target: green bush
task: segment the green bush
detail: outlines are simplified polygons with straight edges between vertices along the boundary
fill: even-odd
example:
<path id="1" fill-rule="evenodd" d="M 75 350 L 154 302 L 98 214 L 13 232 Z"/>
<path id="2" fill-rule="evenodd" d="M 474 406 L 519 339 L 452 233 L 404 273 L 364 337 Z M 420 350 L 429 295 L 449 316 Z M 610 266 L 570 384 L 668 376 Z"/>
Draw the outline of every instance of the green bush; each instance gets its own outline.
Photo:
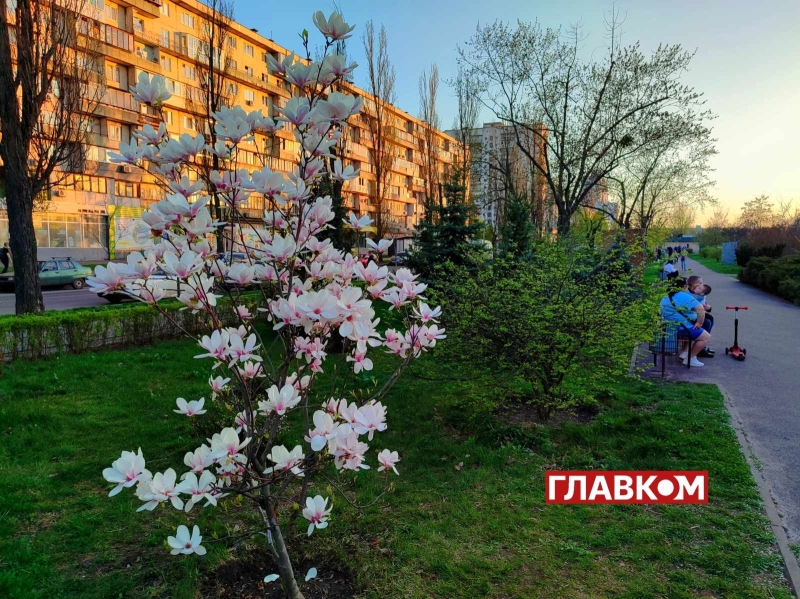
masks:
<path id="1" fill-rule="evenodd" d="M 800 256 L 789 256 L 780 258 L 766 257 L 752 257 L 745 268 L 740 271 L 739 277 L 742 282 L 755 286 L 773 294 L 777 295 L 800 305 Z"/>
<path id="2" fill-rule="evenodd" d="M 647 334 L 646 313 L 656 313 L 647 309 L 648 291 L 642 288 L 640 275 L 632 270 L 623 251 L 604 253 L 596 250 L 567 248 L 563 243 L 539 243 L 526 260 L 503 259 L 487 264 L 472 276 L 463 268 L 451 267 L 438 279 L 448 281 L 436 294 L 435 300 L 442 303 L 449 338 L 447 348 L 463 363 L 491 363 L 497 382 L 506 381 L 517 392 L 506 393 L 499 389 L 493 394 L 498 404 L 513 402 L 529 404 L 535 408 L 541 418 L 547 418 L 557 409 L 572 408 L 589 402 L 611 377 L 627 371 L 632 347 Z"/>
<path id="3" fill-rule="evenodd" d="M 711 246 L 707 247 L 702 247 L 699 252 L 699 255 L 704 258 L 708 258 L 721 262 L 722 252 L 722 248 L 715 246 Z"/>

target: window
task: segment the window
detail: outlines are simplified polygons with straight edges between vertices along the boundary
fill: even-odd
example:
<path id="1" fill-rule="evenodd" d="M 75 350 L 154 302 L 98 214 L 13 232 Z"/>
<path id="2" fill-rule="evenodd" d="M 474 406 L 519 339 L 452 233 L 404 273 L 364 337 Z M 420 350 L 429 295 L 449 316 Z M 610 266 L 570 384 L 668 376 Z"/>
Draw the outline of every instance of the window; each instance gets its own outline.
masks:
<path id="1" fill-rule="evenodd" d="M 107 193 L 107 180 L 103 177 L 92 176 L 79 174 L 70 174 L 57 185 L 63 188 L 73 189 L 77 191 L 88 191 L 98 193 Z"/>
<path id="2" fill-rule="evenodd" d="M 253 90 L 246 89 L 244 92 L 244 98 L 248 106 L 252 106 L 254 104 L 255 94 Z"/>
<path id="3" fill-rule="evenodd" d="M 237 69 L 237 61 L 233 59 L 230 59 L 229 64 L 231 69 Z"/>
<path id="4" fill-rule="evenodd" d="M 109 139 L 116 141 L 121 141 L 122 137 L 122 129 L 120 125 L 115 123 L 108 123 L 108 135 Z"/>
<path id="5" fill-rule="evenodd" d="M 170 47 L 170 31 L 163 29 L 160 32 L 160 45 L 164 47 Z"/>
<path id="6" fill-rule="evenodd" d="M 43 265 L 41 269 L 41 272 L 45 272 L 56 271 L 57 269 L 57 263 L 54 261 L 48 261 L 43 264 Z"/>
<path id="7" fill-rule="evenodd" d="M 170 15 L 170 9 L 169 4 L 165 1 L 162 0 L 162 3 L 159 9 L 161 15 L 168 16 Z"/>
<path id="8" fill-rule="evenodd" d="M 406 160 L 411 161 L 413 161 L 413 150 L 409 148 L 407 148 L 406 151 Z"/>
<path id="9" fill-rule="evenodd" d="M 270 101 L 268 96 L 264 95 L 262 95 L 262 105 L 265 106 L 269 107 L 270 105 Z"/>
<path id="10" fill-rule="evenodd" d="M 232 83 L 228 83 L 227 86 L 227 93 L 235 97 L 238 93 L 238 84 Z"/>
<path id="11" fill-rule="evenodd" d="M 244 69 L 245 73 L 250 76 L 254 76 L 254 72 L 253 68 L 249 66 L 245 66 Z"/>
<path id="12" fill-rule="evenodd" d="M 246 55 L 253 57 L 254 55 L 254 48 L 252 45 L 248 44 L 244 44 L 244 51 Z"/>
<path id="13" fill-rule="evenodd" d="M 116 83 L 118 84 L 122 82 L 122 68 L 118 65 L 114 65 L 110 64 L 106 66 L 106 77 L 107 81 Z"/>
<path id="14" fill-rule="evenodd" d="M 165 124 L 170 125 L 174 124 L 173 123 L 173 112 L 164 110 L 163 112 L 163 116 Z"/>
<path id="15" fill-rule="evenodd" d="M 70 270 L 75 268 L 71 261 L 58 261 L 58 266 L 60 270 Z"/>
<path id="16" fill-rule="evenodd" d="M 183 118 L 183 124 L 184 128 L 195 130 L 196 129 L 196 125 L 195 120 L 193 117 L 185 116 Z"/>
<path id="17" fill-rule="evenodd" d="M 197 78 L 196 74 L 196 70 L 194 66 L 184 65 L 183 69 L 184 73 L 184 77 L 192 80 L 196 80 Z"/>
<path id="18" fill-rule="evenodd" d="M 188 27 L 195 28 L 195 23 L 194 16 L 183 12 L 181 14 L 181 20 L 182 24 Z"/>
<path id="19" fill-rule="evenodd" d="M 139 183 L 126 181 L 121 181 L 117 180 L 115 183 L 115 195 L 118 197 L 127 197 L 138 198 L 140 194 L 140 188 Z"/>
<path id="20" fill-rule="evenodd" d="M 228 44 L 230 48 L 236 49 L 237 47 L 237 38 L 231 37 L 229 36 L 227 39 Z"/>
<path id="21" fill-rule="evenodd" d="M 133 22 L 134 26 L 134 30 L 138 32 L 144 32 L 145 29 L 144 24 L 144 20 L 140 18 L 136 17 L 134 17 Z"/>
<path id="22" fill-rule="evenodd" d="M 114 22 L 118 22 L 119 18 L 119 9 L 117 5 L 112 4 L 108 4 L 105 6 L 106 14 L 106 18 Z"/>
<path id="23" fill-rule="evenodd" d="M 161 66 L 163 70 L 170 71 L 171 73 L 172 67 L 172 61 L 171 57 L 166 56 L 162 56 L 161 59 Z"/>

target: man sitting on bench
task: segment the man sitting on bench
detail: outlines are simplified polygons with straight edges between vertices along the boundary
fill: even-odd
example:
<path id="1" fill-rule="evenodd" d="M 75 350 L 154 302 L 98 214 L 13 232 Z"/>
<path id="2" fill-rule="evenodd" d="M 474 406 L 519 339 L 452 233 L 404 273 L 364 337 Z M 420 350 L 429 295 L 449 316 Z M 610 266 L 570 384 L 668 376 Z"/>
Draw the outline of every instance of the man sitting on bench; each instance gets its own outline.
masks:
<path id="1" fill-rule="evenodd" d="M 678 338 L 692 341 L 690 356 L 688 350 L 684 351 L 679 355 L 684 364 L 690 363 L 692 367 L 701 367 L 705 365 L 695 357 L 710 343 L 711 335 L 703 327 L 705 312 L 701 303 L 695 299 L 688 290 L 687 281 L 682 278 L 677 278 L 672 281 L 672 289 L 666 297 L 662 299 L 660 304 L 662 320 L 677 323 L 681 325 L 678 331 Z"/>

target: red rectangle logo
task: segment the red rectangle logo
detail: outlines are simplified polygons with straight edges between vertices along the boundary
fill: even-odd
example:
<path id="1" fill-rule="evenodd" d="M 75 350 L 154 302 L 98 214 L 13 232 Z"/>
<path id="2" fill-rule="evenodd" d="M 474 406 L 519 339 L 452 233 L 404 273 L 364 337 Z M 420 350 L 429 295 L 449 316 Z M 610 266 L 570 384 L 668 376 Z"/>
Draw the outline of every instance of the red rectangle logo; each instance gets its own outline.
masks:
<path id="1" fill-rule="evenodd" d="M 545 471 L 545 499 L 547 504 L 708 504 L 708 471 Z"/>

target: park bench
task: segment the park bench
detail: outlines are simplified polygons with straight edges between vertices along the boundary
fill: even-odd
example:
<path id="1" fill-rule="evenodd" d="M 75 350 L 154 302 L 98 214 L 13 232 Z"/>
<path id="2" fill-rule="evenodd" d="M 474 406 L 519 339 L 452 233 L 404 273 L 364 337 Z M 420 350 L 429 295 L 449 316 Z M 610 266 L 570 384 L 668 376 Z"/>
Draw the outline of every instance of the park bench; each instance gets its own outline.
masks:
<path id="1" fill-rule="evenodd" d="M 678 335 L 678 331 L 683 325 L 674 322 L 662 321 L 659 326 L 659 330 L 655 337 L 650 343 L 650 351 L 653 355 L 654 368 L 658 365 L 657 360 L 659 355 L 661 355 L 661 371 L 662 379 L 665 375 L 666 367 L 666 357 L 679 354 L 680 342 Z M 692 340 L 688 339 L 689 346 L 688 350 L 691 355 Z M 691 368 L 691 360 L 689 360 L 686 368 Z"/>

